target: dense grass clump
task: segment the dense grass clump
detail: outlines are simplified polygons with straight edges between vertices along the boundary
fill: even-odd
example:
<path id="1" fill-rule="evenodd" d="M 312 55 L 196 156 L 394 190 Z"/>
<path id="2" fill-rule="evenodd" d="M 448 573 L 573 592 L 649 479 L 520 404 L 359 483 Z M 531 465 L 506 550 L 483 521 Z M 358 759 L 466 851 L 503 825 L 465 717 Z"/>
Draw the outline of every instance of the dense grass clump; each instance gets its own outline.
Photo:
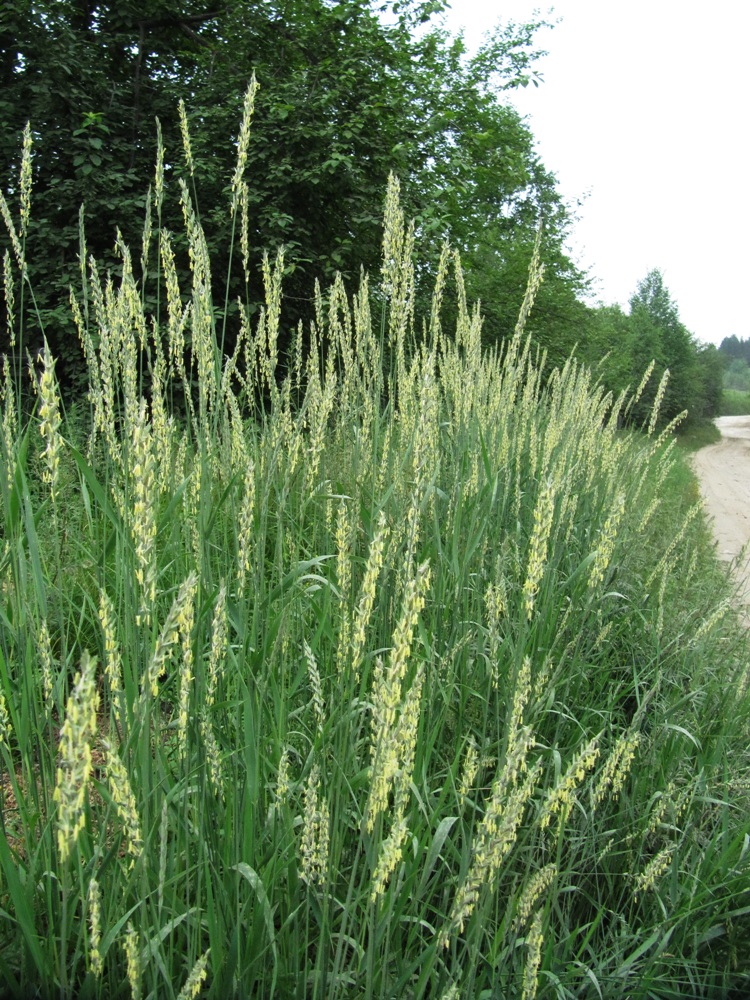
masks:
<path id="1" fill-rule="evenodd" d="M 750 393 L 732 389 L 725 388 L 722 393 L 720 408 L 720 415 L 735 416 L 742 415 L 746 415 L 750 413 Z"/>
<path id="2" fill-rule="evenodd" d="M 0 563 L 0 755 L 2 774 L 0 975 L 8 991 L 68 996 L 449 997 L 718 996 L 750 984 L 750 773 L 747 652 L 721 571 L 712 562 L 695 486 L 654 415 L 642 434 L 623 434 L 617 426 L 638 395 L 612 400 L 574 360 L 548 373 L 522 333 L 541 273 L 535 261 L 517 330 L 503 352 L 482 350 L 480 314 L 466 305 L 459 263 L 446 247 L 430 318 L 415 323 L 412 230 L 404 224 L 394 181 L 387 198 L 382 281 L 348 299 L 341 281 L 317 300 L 316 322 L 295 334 L 285 370 L 278 365 L 283 259 L 264 264 L 267 302 L 252 326 L 244 306 L 233 356 L 222 357 L 205 240 L 186 185 L 182 197 L 194 285 L 177 288 L 170 232 L 145 233 L 144 261 L 157 240 L 161 311 L 147 316 L 125 245 L 121 278 L 113 283 L 88 260 L 72 305 L 88 364 L 90 414 L 64 414 L 49 352 L 43 352 L 34 414 L 20 408 L 21 376 L 5 361 L 0 485 L 3 512 Z M 16 260 L 6 259 L 6 303 L 21 345 L 17 289 L 25 252 L 18 236 Z M 441 328 L 441 298 L 450 279 L 459 305 L 455 330 Z M 242 130 L 234 196 L 241 248 L 247 247 L 242 208 Z"/>

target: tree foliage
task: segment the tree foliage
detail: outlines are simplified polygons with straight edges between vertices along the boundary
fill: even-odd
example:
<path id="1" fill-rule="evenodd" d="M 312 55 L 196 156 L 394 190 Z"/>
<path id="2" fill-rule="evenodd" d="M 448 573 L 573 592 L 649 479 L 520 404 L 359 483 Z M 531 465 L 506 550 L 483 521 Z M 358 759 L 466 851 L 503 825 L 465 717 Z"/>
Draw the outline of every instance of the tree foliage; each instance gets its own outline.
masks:
<path id="1" fill-rule="evenodd" d="M 563 251 L 568 218 L 552 177 L 538 160 L 527 124 L 501 99 L 504 91 L 536 81 L 534 35 L 541 22 L 500 25 L 473 58 L 439 26 L 443 0 L 380 4 L 372 0 L 277 0 L 247 3 L 225 0 L 4 0 L 1 25 L 0 172 L 7 197 L 15 193 L 23 126 L 30 119 L 35 139 L 33 220 L 28 251 L 43 321 L 52 349 L 72 371 L 79 355 L 67 308 L 67 287 L 79 267 L 79 206 L 84 201 L 88 250 L 117 268 L 112 250 L 118 226 L 129 245 L 138 247 L 155 152 L 158 117 L 166 149 L 163 224 L 179 229 L 178 174 L 190 182 L 208 235 L 218 302 L 242 294 L 251 306 L 261 301 L 260 252 L 284 246 L 286 316 L 289 324 L 311 313 L 315 277 L 327 283 L 337 271 L 356 281 L 361 266 L 373 273 L 379 267 L 381 203 L 390 170 L 401 176 L 405 212 L 434 251 L 422 271 L 422 287 L 428 288 L 444 239 L 462 251 L 497 338 L 512 330 L 538 221 L 543 218 L 549 283 L 541 299 L 537 323 L 540 339 L 550 341 L 555 302 L 572 305 L 580 278 Z M 225 221 L 226 194 L 243 95 L 253 70 L 260 84 L 246 173 L 254 260 L 248 287 L 239 267 L 226 281 L 232 234 Z M 184 98 L 192 138 L 193 176 L 184 165 L 177 105 Z M 146 281 L 143 295 L 156 294 Z"/>
<path id="2" fill-rule="evenodd" d="M 718 411 L 721 395 L 722 363 L 716 347 L 700 345 L 679 318 L 679 310 L 666 285 L 661 271 L 656 269 L 649 272 L 639 283 L 630 300 L 630 311 L 628 315 L 618 306 L 604 306 L 590 311 L 582 353 L 592 365 L 599 359 L 599 367 L 604 384 L 615 392 L 638 385 L 651 362 L 655 362 L 655 373 L 629 415 L 637 425 L 647 420 L 657 391 L 660 373 L 669 368 L 669 376 L 660 410 L 662 420 L 669 421 L 686 409 L 691 420 L 714 416 Z"/>
<path id="3" fill-rule="evenodd" d="M 750 337 L 746 340 L 738 338 L 734 335 L 723 338 L 718 351 L 729 358 L 740 359 L 750 364 Z"/>

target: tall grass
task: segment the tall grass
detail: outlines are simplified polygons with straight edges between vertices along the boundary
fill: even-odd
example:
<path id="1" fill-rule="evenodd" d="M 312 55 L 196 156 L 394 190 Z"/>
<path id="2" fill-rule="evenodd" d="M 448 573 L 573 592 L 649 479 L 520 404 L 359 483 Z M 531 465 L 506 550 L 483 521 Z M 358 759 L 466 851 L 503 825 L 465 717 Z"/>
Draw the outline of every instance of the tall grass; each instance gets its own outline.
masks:
<path id="1" fill-rule="evenodd" d="M 722 393 L 720 408 L 720 415 L 747 415 L 750 411 L 750 393 L 732 389 L 725 388 Z"/>
<path id="2" fill-rule="evenodd" d="M 161 313 L 146 316 L 129 251 L 121 244 L 122 276 L 110 281 L 82 251 L 82 286 L 71 299 L 89 370 L 89 415 L 65 413 L 48 350 L 43 358 L 36 411 L 23 416 L 20 378 L 6 359 L 0 473 L 4 521 L 0 564 L 0 752 L 2 783 L 0 975 L 10 993 L 73 996 L 480 997 L 717 996 L 750 980 L 747 646 L 730 606 L 726 581 L 711 562 L 698 503 L 666 434 L 624 435 L 616 428 L 629 399 L 611 400 L 575 360 L 549 373 L 522 331 L 541 275 L 535 260 L 518 328 L 503 352 L 482 349 L 480 313 L 466 305 L 459 262 L 445 248 L 430 318 L 414 318 L 412 242 L 393 180 L 388 191 L 382 280 L 348 298 L 341 281 L 316 299 L 316 321 L 293 336 L 287 365 L 279 367 L 283 258 L 264 262 L 266 301 L 254 326 L 243 304 L 236 349 L 224 358 L 205 240 L 188 186 L 181 188 L 193 286 L 178 288 L 172 236 L 164 227 L 144 238 L 143 257 L 158 251 Z M 5 262 L 9 327 L 22 335 L 23 240 Z M 440 301 L 452 280 L 459 308 L 455 329 L 442 330 Z M 248 102 L 234 187 L 234 207 L 242 205 L 242 147 L 252 107 Z M 247 248 L 246 214 L 237 210 L 238 242 Z"/>

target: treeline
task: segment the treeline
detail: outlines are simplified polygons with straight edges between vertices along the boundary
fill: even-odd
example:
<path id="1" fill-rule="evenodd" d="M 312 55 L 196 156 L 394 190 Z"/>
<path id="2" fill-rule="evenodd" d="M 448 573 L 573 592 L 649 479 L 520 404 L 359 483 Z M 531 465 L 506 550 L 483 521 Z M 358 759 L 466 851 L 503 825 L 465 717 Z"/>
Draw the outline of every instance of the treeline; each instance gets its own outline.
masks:
<path id="1" fill-rule="evenodd" d="M 637 423 L 646 419 L 658 387 L 659 376 L 667 367 L 670 373 L 661 410 L 665 420 L 672 420 L 684 410 L 688 411 L 688 421 L 697 421 L 717 415 L 721 401 L 724 361 L 716 346 L 700 344 L 680 320 L 678 308 L 664 282 L 662 272 L 657 269 L 650 272 L 638 285 L 629 302 L 629 313 L 618 306 L 601 306 L 587 311 L 582 321 L 581 353 L 586 361 L 599 371 L 604 384 L 616 394 L 628 386 L 635 390 L 651 361 L 655 361 L 655 372 L 631 413 Z"/>
<path id="2" fill-rule="evenodd" d="M 261 4 L 199 0 L 6 0 L 0 11 L 0 184 L 9 204 L 18 201 L 23 128 L 30 121 L 34 146 L 32 208 L 25 249 L 35 307 L 26 314 L 26 347 L 36 347 L 46 335 L 66 391 L 83 389 L 85 366 L 69 305 L 69 285 L 81 286 L 80 220 L 85 224 L 85 254 L 116 274 L 122 263 L 113 249 L 118 231 L 132 252 L 145 304 L 158 316 L 164 302 L 157 240 L 143 240 L 144 228 L 172 230 L 180 287 L 189 288 L 190 272 L 181 201 L 188 192 L 207 234 L 215 302 L 226 303 L 225 349 L 230 351 L 239 325 L 237 299 L 242 299 L 253 323 L 263 302 L 262 255 L 284 249 L 282 353 L 299 321 L 314 319 L 314 280 L 326 288 L 338 271 L 350 289 L 357 286 L 361 267 L 375 277 L 380 271 L 382 203 L 390 171 L 401 177 L 404 214 L 413 219 L 422 261 L 412 292 L 413 316 L 426 315 L 444 241 L 461 252 L 468 298 L 481 301 L 486 344 L 512 335 L 539 227 L 545 277 L 536 299 L 530 330 L 551 366 L 561 364 L 575 348 L 614 392 L 637 384 L 652 358 L 658 368 L 641 404 L 647 413 L 663 367 L 672 371 L 663 412 L 669 418 L 687 407 L 696 416 L 714 413 L 718 361 L 686 332 L 657 271 L 648 276 L 635 294 L 629 316 L 615 307 L 592 309 L 582 302 L 589 281 L 565 250 L 573 219 L 551 173 L 539 158 L 527 123 L 502 99 L 506 91 L 537 82 L 535 33 L 544 22 L 500 24 L 473 57 L 439 25 L 444 0 L 410 0 L 385 5 L 374 0 L 270 0 Z M 245 176 L 233 221 L 225 213 L 243 97 L 253 71 L 259 82 Z M 238 247 L 237 214 L 248 215 L 249 246 Z M 163 148 L 163 173 L 155 177 L 156 149 Z M 443 301 L 447 313 L 456 308 L 455 292 Z M 2 233 L 0 250 L 11 251 L 7 232 Z"/>
<path id="3" fill-rule="evenodd" d="M 750 337 L 746 340 L 737 338 L 736 335 L 723 338 L 719 348 L 720 352 L 729 358 L 743 360 L 750 365 Z"/>
<path id="4" fill-rule="evenodd" d="M 746 340 L 739 339 L 734 335 L 723 339 L 719 349 L 725 365 L 723 384 L 728 393 L 750 393 L 750 339 Z M 733 408 L 738 405 L 741 412 L 746 412 L 747 406 L 742 404 L 740 400 L 735 400 Z"/>

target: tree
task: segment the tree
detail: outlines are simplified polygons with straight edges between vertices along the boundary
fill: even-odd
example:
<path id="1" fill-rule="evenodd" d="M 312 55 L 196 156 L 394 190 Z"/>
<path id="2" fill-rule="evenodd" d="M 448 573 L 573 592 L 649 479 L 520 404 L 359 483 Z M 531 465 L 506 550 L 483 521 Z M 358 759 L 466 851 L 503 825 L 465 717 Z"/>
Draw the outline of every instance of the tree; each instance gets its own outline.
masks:
<path id="1" fill-rule="evenodd" d="M 665 420 L 669 420 L 685 409 L 697 416 L 703 416 L 702 388 L 695 340 L 680 320 L 677 307 L 664 283 L 662 272 L 655 268 L 639 283 L 636 291 L 630 300 L 630 320 L 631 356 L 636 365 L 632 373 L 635 382 L 639 371 L 643 371 L 651 358 L 655 359 L 658 368 L 669 368 L 670 375 L 660 412 Z"/>
<path id="2" fill-rule="evenodd" d="M 561 248 L 566 214 L 551 177 L 538 161 L 527 125 L 502 100 L 503 91 L 534 80 L 534 32 L 541 22 L 499 27 L 476 57 L 467 58 L 461 39 L 451 39 L 437 24 L 443 0 L 412 0 L 386 8 L 372 0 L 263 0 L 117 0 L 4 0 L 0 33 L 4 41 L 0 105 L 0 175 L 7 197 L 15 194 L 22 126 L 31 119 L 35 140 L 33 213 L 28 255 L 51 347 L 73 373 L 79 350 L 68 316 L 67 287 L 78 272 L 78 207 L 85 201 L 88 250 L 115 270 L 119 263 L 111 251 L 118 225 L 133 248 L 139 247 L 146 191 L 153 174 L 156 116 L 160 119 L 166 150 L 163 220 L 173 229 L 181 228 L 176 175 L 189 180 L 208 234 L 217 301 L 243 294 L 251 304 L 262 300 L 260 269 L 252 271 L 247 289 L 239 267 L 226 282 L 231 234 L 225 206 L 243 95 L 253 69 L 260 83 L 247 168 L 253 256 L 283 245 L 286 253 L 285 299 L 289 324 L 310 314 L 314 277 L 327 281 L 338 271 L 354 282 L 361 268 L 379 270 L 381 203 L 390 170 L 402 176 L 405 211 L 431 249 L 421 276 L 428 287 L 443 239 L 450 239 L 485 276 L 501 260 L 513 291 L 496 315 L 507 333 L 513 328 L 506 317 L 520 301 L 514 242 L 530 247 L 541 211 L 549 225 L 545 248 L 554 258 L 562 287 L 577 280 Z M 194 179 L 183 164 L 176 106 L 184 98 L 192 135 Z M 489 309 L 504 289 L 479 277 L 474 282 Z"/>
<path id="3" fill-rule="evenodd" d="M 732 358 L 743 359 L 750 364 L 750 339 L 744 340 L 737 338 L 735 334 L 723 339 L 719 348 L 721 353 Z"/>

